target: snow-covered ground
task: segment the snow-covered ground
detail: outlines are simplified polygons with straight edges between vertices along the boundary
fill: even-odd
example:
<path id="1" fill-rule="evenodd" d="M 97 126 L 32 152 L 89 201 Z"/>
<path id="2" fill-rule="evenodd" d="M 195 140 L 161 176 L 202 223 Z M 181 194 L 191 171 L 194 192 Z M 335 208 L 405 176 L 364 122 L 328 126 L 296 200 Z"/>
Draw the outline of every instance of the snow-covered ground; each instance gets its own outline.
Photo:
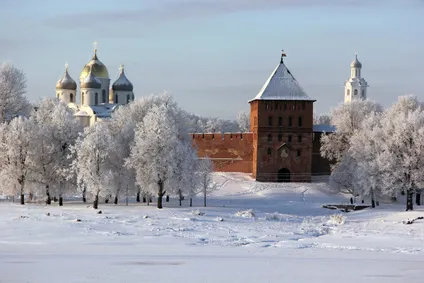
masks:
<path id="1" fill-rule="evenodd" d="M 249 176 L 241 174 L 217 174 L 213 177 L 220 187 L 209 200 L 209 207 L 203 209 L 201 199 L 195 199 L 193 208 L 189 208 L 186 201 L 179 208 L 177 200 L 173 199 L 161 210 L 141 204 L 100 204 L 101 215 L 86 204 L 65 202 L 65 206 L 34 204 L 21 205 L 4 201 L 0 202 L 0 283 L 82 282 L 233 282 L 336 282 L 424 282 L 424 219 L 406 226 L 402 221 L 424 215 L 424 210 L 404 212 L 404 205 L 383 204 L 379 209 L 345 213 L 321 208 L 324 203 L 347 203 L 347 197 L 329 194 L 325 184 L 267 184 L 253 182 Z"/>

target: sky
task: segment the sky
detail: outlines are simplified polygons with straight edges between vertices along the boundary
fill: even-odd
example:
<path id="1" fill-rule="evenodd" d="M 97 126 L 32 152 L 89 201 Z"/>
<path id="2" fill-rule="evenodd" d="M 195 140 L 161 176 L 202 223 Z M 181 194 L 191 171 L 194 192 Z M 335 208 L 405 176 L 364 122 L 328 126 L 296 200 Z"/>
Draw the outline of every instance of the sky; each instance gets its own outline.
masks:
<path id="1" fill-rule="evenodd" d="M 350 74 L 350 64 L 356 53 L 363 66 L 362 74 L 369 84 L 368 97 L 388 108 L 400 95 L 413 94 L 424 100 L 424 88 L 421 83 L 424 77 L 424 0 L 113 0 L 93 1 L 21 0 L 0 0 L 0 62 L 9 61 L 26 73 L 28 81 L 28 97 L 35 102 L 44 97 L 54 97 L 56 81 L 63 75 L 65 62 L 69 64 L 70 75 L 77 81 L 82 68 L 92 57 L 94 41 L 98 42 L 98 57 L 108 68 L 112 81 L 117 78 L 119 65 L 124 63 L 127 76 L 133 84 L 136 98 L 169 90 L 183 108 L 198 115 L 234 119 L 240 111 L 249 111 L 248 99 L 254 98 L 279 62 L 282 48 L 288 54 L 285 63 L 309 96 L 317 100 L 314 108 L 316 113 L 326 113 L 343 101 L 344 85 Z"/>

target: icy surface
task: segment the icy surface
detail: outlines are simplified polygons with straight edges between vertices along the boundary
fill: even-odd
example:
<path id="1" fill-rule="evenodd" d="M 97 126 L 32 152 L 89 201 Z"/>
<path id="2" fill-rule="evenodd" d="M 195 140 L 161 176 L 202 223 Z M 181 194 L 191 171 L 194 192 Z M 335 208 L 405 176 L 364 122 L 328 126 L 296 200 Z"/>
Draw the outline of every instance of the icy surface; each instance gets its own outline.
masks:
<path id="1" fill-rule="evenodd" d="M 213 176 L 220 187 L 209 201 L 210 207 L 202 208 L 202 199 L 194 199 L 194 207 L 188 207 L 188 200 L 184 200 L 182 208 L 178 207 L 178 201 L 172 198 L 163 210 L 130 201 L 129 206 L 125 206 L 125 199 L 118 206 L 100 203 L 100 215 L 88 205 L 68 200 L 62 208 L 53 203 L 50 207 L 34 203 L 23 206 L 2 200 L 0 204 L 0 282 L 16 283 L 33 282 L 151 282 L 159 283 L 172 282 L 315 282 L 319 283 L 336 282 L 423 282 L 422 265 L 424 258 L 424 221 L 420 220 L 411 225 L 404 225 L 402 221 L 424 215 L 424 210 L 420 209 L 413 212 L 403 212 L 404 204 L 382 204 L 379 209 L 345 213 L 321 208 L 322 204 L 348 202 L 344 196 L 328 194 L 326 184 L 270 184 L 253 182 L 247 174 L 220 174 Z"/>

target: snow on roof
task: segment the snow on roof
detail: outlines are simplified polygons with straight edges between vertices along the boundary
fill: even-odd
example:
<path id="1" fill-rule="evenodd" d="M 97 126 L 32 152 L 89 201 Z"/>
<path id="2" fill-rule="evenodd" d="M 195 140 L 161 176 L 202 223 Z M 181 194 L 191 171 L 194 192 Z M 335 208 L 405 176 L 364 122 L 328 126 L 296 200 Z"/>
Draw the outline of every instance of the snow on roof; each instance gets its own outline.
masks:
<path id="1" fill-rule="evenodd" d="M 301 87 L 297 81 L 285 65 L 282 56 L 281 62 L 275 69 L 255 98 L 249 101 L 260 100 L 291 100 L 312 101 L 316 100 L 311 99 Z"/>
<path id="2" fill-rule="evenodd" d="M 87 112 L 83 111 L 79 111 L 73 115 L 77 116 L 90 116 Z"/>
<path id="3" fill-rule="evenodd" d="M 336 131 L 336 127 L 332 125 L 313 125 L 313 132 L 325 132 L 329 133 L 334 132 Z"/>

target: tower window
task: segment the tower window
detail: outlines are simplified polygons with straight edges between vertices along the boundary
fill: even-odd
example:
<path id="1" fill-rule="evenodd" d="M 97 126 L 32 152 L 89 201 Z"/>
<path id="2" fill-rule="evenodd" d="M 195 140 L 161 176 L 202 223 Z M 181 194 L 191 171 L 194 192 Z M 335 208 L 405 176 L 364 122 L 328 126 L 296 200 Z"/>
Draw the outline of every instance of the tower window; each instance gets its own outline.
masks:
<path id="1" fill-rule="evenodd" d="M 302 142 L 302 135 L 299 135 L 298 137 L 298 141 L 299 143 Z"/>
<path id="2" fill-rule="evenodd" d="M 257 117 L 254 117 L 254 126 L 257 126 Z"/>
<path id="3" fill-rule="evenodd" d="M 287 110 L 287 103 L 285 101 L 284 106 L 284 110 Z"/>
<path id="4" fill-rule="evenodd" d="M 70 93 L 70 102 L 75 102 L 73 101 L 74 99 L 73 93 Z"/>
<path id="5" fill-rule="evenodd" d="M 292 142 L 292 136 L 290 134 L 288 137 L 288 141 L 289 143 Z"/>
<path id="6" fill-rule="evenodd" d="M 358 90 L 356 89 L 355 88 L 354 93 L 355 96 L 358 95 Z"/>
<path id="7" fill-rule="evenodd" d="M 267 154 L 270 155 L 272 154 L 272 149 L 270 148 L 267 149 Z"/>
<path id="8" fill-rule="evenodd" d="M 272 136 L 270 133 L 267 137 L 267 141 L 270 142 L 272 141 Z"/>
<path id="9" fill-rule="evenodd" d="M 280 141 L 281 143 L 282 139 L 282 135 L 280 133 L 278 136 L 278 141 Z"/>
<path id="10" fill-rule="evenodd" d="M 85 98 L 85 94 L 83 91 L 81 94 L 81 104 L 85 104 L 85 101 L 84 96 Z"/>
<path id="11" fill-rule="evenodd" d="M 127 105 L 130 101 L 130 94 L 127 94 Z"/>
<path id="12" fill-rule="evenodd" d="M 346 94 L 347 94 L 348 97 L 350 94 L 350 90 L 348 89 Z"/>
<path id="13" fill-rule="evenodd" d="M 274 109 L 277 110 L 278 110 L 278 102 L 275 102 L 275 106 Z"/>
<path id="14" fill-rule="evenodd" d="M 301 150 L 297 150 L 297 157 L 300 157 L 301 155 Z"/>
<path id="15" fill-rule="evenodd" d="M 298 117 L 298 126 L 301 127 L 302 127 L 302 117 Z"/>
<path id="16" fill-rule="evenodd" d="M 98 94 L 96 91 L 95 96 L 95 105 L 98 105 Z"/>
<path id="17" fill-rule="evenodd" d="M 266 110 L 269 110 L 269 106 L 270 105 L 266 104 Z"/>
<path id="18" fill-rule="evenodd" d="M 291 127 L 292 127 L 292 119 L 291 115 L 288 119 L 288 126 Z"/>
<path id="19" fill-rule="evenodd" d="M 118 104 L 118 94 L 115 94 L 115 103 Z"/>
<path id="20" fill-rule="evenodd" d="M 281 127 L 283 126 L 283 119 L 284 118 L 280 117 L 278 119 L 278 126 Z"/>
<path id="21" fill-rule="evenodd" d="M 106 103 L 106 92 L 103 88 L 102 93 L 102 103 Z"/>
<path id="22" fill-rule="evenodd" d="M 302 102 L 302 110 L 305 110 L 306 106 L 306 103 L 304 102 Z"/>
<path id="23" fill-rule="evenodd" d="M 273 124 L 273 120 L 271 116 L 269 116 L 268 119 L 268 126 L 272 126 Z"/>

